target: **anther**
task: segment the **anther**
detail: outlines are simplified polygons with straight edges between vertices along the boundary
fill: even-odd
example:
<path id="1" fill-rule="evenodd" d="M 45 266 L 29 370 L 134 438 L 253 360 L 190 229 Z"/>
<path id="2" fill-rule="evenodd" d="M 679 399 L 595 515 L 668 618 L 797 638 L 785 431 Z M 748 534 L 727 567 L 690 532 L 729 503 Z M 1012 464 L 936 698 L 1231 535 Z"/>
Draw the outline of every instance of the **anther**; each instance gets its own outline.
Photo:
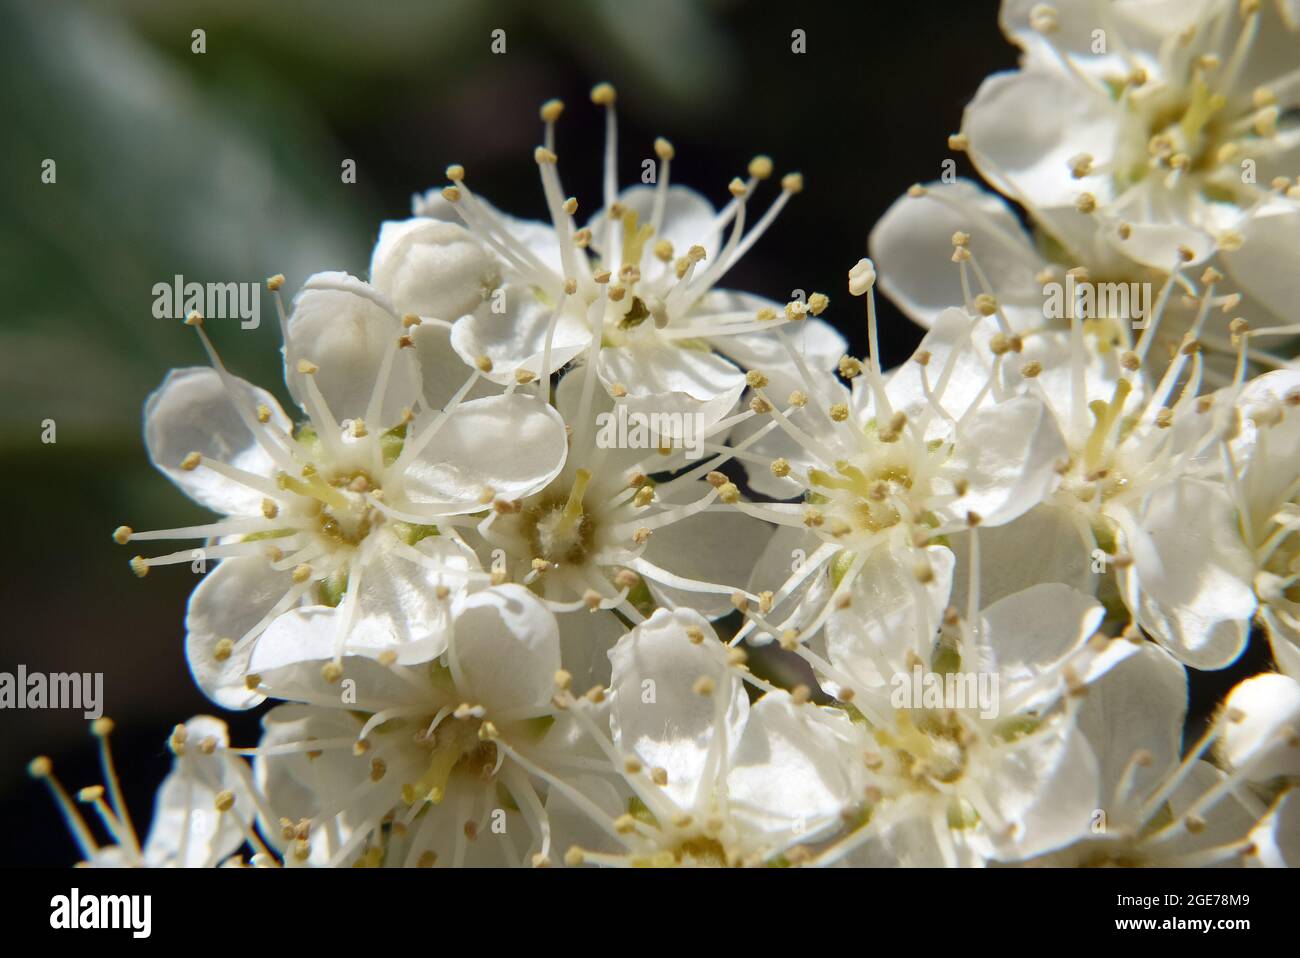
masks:
<path id="1" fill-rule="evenodd" d="M 862 296 L 874 287 L 876 276 L 874 265 L 870 259 L 862 258 L 849 272 L 849 290 L 852 296 Z"/>

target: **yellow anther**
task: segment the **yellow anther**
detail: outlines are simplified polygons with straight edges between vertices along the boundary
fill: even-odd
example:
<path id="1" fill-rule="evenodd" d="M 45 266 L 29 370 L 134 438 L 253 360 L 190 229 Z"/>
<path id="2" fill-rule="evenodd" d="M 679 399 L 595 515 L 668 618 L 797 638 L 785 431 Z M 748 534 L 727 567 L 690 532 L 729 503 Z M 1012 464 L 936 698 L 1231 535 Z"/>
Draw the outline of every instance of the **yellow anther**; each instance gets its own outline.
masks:
<path id="1" fill-rule="evenodd" d="M 559 119 L 563 112 L 564 108 L 564 104 L 561 100 L 553 98 L 544 102 L 540 108 L 539 114 L 542 121 L 548 123 L 554 123 Z"/>

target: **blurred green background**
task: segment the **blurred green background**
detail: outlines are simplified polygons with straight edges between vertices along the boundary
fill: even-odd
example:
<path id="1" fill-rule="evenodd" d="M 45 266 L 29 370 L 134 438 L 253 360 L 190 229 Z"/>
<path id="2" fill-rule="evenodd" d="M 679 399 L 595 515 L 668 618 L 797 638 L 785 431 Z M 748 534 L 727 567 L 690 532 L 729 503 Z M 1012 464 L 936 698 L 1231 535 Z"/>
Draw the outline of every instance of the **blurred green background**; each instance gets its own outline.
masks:
<path id="1" fill-rule="evenodd" d="M 863 352 L 860 313 L 844 291 L 844 272 L 864 253 L 869 226 L 910 183 L 936 177 L 962 108 L 987 72 L 1014 66 L 1014 52 L 999 35 L 994 2 L 906 4 L 639 0 L 554 0 L 544 3 L 467 0 L 144 2 L 3 2 L 0 6 L 0 128 L 6 132 L 0 180 L 0 491 L 5 505 L 0 670 L 104 672 L 105 711 L 117 721 L 116 748 L 135 817 L 141 822 L 170 760 L 162 744 L 172 723 L 212 709 L 194 688 L 183 657 L 183 615 L 194 576 L 184 564 L 135 579 L 109 533 L 119 523 L 154 529 L 199 520 L 202 512 L 148 466 L 141 437 L 141 404 L 169 368 L 205 362 L 192 331 L 152 315 L 153 285 L 179 274 L 198 282 L 255 282 L 282 271 L 289 294 L 313 271 L 341 268 L 364 276 L 380 221 L 408 216 L 411 194 L 440 184 L 447 163 L 463 162 L 477 191 L 513 213 L 540 218 L 546 212 L 530 151 L 541 139 L 536 107 L 552 95 L 568 102 L 557 144 L 566 185 L 588 211 L 598 207 L 603 121 L 586 96 L 592 83 L 608 79 L 619 88 L 621 173 L 629 183 L 661 134 L 678 148 L 672 177 L 722 202 L 727 181 L 758 151 L 772 155 L 779 171 L 802 170 L 807 186 L 727 282 L 784 301 L 796 287 L 830 293 L 832 317 Z M 29 757 L 46 752 L 70 788 L 99 781 L 94 750 L 79 711 L 0 712 L 0 814 L 5 818 L 0 863 L 67 865 L 78 857 L 43 789 L 23 775 Z M 229 367 L 283 397 L 277 324 L 266 297 L 260 329 L 244 331 L 234 319 L 208 324 Z M 885 304 L 882 352 L 890 364 L 907 358 L 921 334 Z M 241 743 L 257 737 L 257 715 L 226 716 Z M 806 54 L 791 52 L 795 29 L 806 31 Z M 44 421 L 56 422 L 57 443 L 40 441 Z M 40 181 L 45 159 L 56 162 L 56 182 Z M 341 163 L 356 163 L 356 183 L 342 182 Z M 490 50 L 496 29 L 505 30 L 506 53 Z M 204 30 L 206 53 L 192 52 L 195 29 Z"/>

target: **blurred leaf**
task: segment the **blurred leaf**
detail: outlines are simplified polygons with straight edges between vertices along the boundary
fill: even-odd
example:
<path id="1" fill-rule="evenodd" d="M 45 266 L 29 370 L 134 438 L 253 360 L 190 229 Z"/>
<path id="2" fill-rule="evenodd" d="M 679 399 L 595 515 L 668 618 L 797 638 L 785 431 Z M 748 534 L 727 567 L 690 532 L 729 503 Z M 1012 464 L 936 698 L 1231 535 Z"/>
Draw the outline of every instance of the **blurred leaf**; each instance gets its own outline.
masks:
<path id="1" fill-rule="evenodd" d="M 0 447 L 37 442 L 41 419 L 56 419 L 60 443 L 139 433 L 141 401 L 171 366 L 206 362 L 192 332 L 152 315 L 153 285 L 180 275 L 197 282 L 260 282 L 275 271 L 287 274 L 289 292 L 309 273 L 323 268 L 365 269 L 371 229 L 355 221 L 360 187 L 342 185 L 329 141 L 300 117 L 280 124 L 272 137 L 262 122 L 295 114 L 274 108 L 276 93 L 265 89 L 263 106 L 217 100 L 138 41 L 126 28 L 91 11 L 25 3 L 0 9 L 0 81 L 11 94 L 3 98 L 0 120 L 8 135 L 8 173 L 0 182 L 0 251 L 6 263 L 1 291 L 6 308 L 0 320 Z M 271 387 L 279 380 L 279 334 L 270 297 L 263 295 L 261 328 L 243 331 L 236 320 L 214 321 L 212 331 L 229 365 Z M 41 183 L 41 163 L 48 157 L 58 164 L 55 184 Z"/>

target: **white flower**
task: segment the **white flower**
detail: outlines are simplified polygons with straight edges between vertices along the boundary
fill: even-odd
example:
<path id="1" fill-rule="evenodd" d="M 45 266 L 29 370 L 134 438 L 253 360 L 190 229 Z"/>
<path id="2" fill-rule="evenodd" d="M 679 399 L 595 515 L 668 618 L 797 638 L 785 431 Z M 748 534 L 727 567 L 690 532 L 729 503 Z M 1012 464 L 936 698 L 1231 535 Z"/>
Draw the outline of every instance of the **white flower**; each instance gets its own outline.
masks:
<path id="1" fill-rule="evenodd" d="M 1166 271 L 1182 258 L 1197 262 L 1223 249 L 1222 261 L 1247 294 L 1280 314 L 1295 300 L 1295 272 L 1287 267 L 1300 232 L 1300 204 L 1268 192 L 1278 175 L 1285 194 L 1300 143 L 1300 131 L 1279 120 L 1300 101 L 1291 77 L 1299 25 L 1285 3 L 1217 0 L 1169 6 L 1135 3 L 1097 5 L 1081 0 L 1064 0 L 1051 4 L 1004 3 L 1003 27 L 1024 52 L 1022 69 L 989 77 L 966 109 L 961 132 L 972 161 L 990 183 L 1030 211 L 1032 218 L 1068 248 L 1093 230 L 1092 217 L 1115 252 L 1138 263 Z"/>
<path id="2" fill-rule="evenodd" d="M 917 578 L 924 583 L 933 574 L 921 549 L 930 539 L 963 531 L 972 523 L 998 527 L 1036 507 L 1057 485 L 1056 468 L 1066 448 L 1052 415 L 1038 398 L 1020 394 L 1025 379 L 1006 362 L 1016 349 L 1015 341 L 985 318 L 954 309 L 944 313 L 921 345 L 913 362 L 884 377 L 873 354 L 865 363 L 846 357 L 840 369 L 853 380 L 851 393 L 831 376 L 808 374 L 803 388 L 784 405 L 767 391 L 761 374 L 751 372 L 755 409 L 773 418 L 736 446 L 746 463 L 756 463 L 749 476 L 752 488 L 779 499 L 802 495 L 802 504 L 736 505 L 737 510 L 787 526 L 806 526 L 820 544 L 774 594 L 777 606 L 822 567 L 832 567 L 837 591 L 810 622 L 797 626 L 807 635 L 813 634 L 879 547 L 916 564 Z M 869 337 L 874 344 L 876 336 L 870 269 L 866 262 L 849 276 L 852 285 L 868 291 Z M 781 628 L 802 615 L 797 605 Z"/>
<path id="3" fill-rule="evenodd" d="M 940 312 L 961 301 L 973 307 L 976 294 L 1028 342 L 1037 337 L 1049 342 L 1068 336 L 1070 329 L 1067 290 L 1074 292 L 1088 350 L 1089 395 L 1099 374 L 1114 376 L 1120 357 L 1128 351 L 1139 351 L 1148 369 L 1158 376 L 1191 333 L 1207 355 L 1204 375 L 1209 386 L 1231 383 L 1238 353 L 1235 328 L 1244 322 L 1234 311 L 1268 315 L 1257 302 L 1242 303 L 1241 293 L 1220 293 L 1209 300 L 1211 312 L 1201 310 L 1200 289 L 1181 260 L 1157 270 L 1118 256 L 1092 220 L 1085 220 L 1069 249 L 1041 233 L 1041 223 L 1028 233 L 1004 199 L 965 180 L 915 185 L 892 205 L 871 231 L 870 249 L 881 269 L 881 288 L 912 320 L 929 329 Z M 1258 332 L 1250 352 L 1251 361 L 1270 368 L 1286 360 L 1260 347 Z M 954 256 L 960 270 L 940 268 L 956 237 L 962 238 L 961 252 Z M 1201 278 L 1216 275 L 1199 269 Z"/>
<path id="4" fill-rule="evenodd" d="M 265 719 L 266 733 L 255 752 L 256 779 L 281 830 L 276 840 L 293 862 L 327 865 L 500 865 L 545 862 L 550 854 L 550 830 L 535 781 L 557 787 L 553 767 L 581 766 L 582 758 L 559 745 L 553 753 L 546 748 L 560 736 L 551 702 L 560 668 L 560 643 L 555 619 L 531 593 L 515 584 L 475 592 L 458 603 L 445 655 L 436 662 L 406 667 L 387 657 L 345 656 L 339 672 L 324 677 L 319 663 L 334 661 L 332 626 L 316 609 L 294 611 L 271 625 L 251 660 L 266 694 L 297 703 L 278 706 Z"/>
<path id="5" fill-rule="evenodd" d="M 795 845 L 819 841 L 840 828 L 842 814 L 858 801 L 860 776 L 855 733 L 844 714 L 809 704 L 777 689 L 766 693 L 751 707 L 733 651 L 721 645 L 706 618 L 688 610 L 661 610 L 622 638 L 609 654 L 614 668 L 609 695 L 609 735 L 592 720 L 590 701 L 571 701 L 570 709 L 599 741 L 633 793 L 628 812 L 612 822 L 601 848 L 571 848 L 565 859 L 571 863 L 717 866 L 769 864 Z"/>
<path id="6" fill-rule="evenodd" d="M 1089 684 L 1132 652 L 1131 646 L 1096 635 L 1104 610 L 1093 598 L 1059 583 L 1043 583 L 982 606 L 974 584 L 963 613 L 948 605 L 954 557 L 944 546 L 926 549 L 934 579 L 919 588 L 910 569 L 882 550 L 864 566 L 846 606 L 829 618 L 823 642 L 787 646 L 810 662 L 826 690 L 854 709 L 863 730 L 868 795 L 859 826 L 825 852 L 825 861 L 872 865 L 971 865 L 1032 856 L 1073 841 L 1085 832 L 1097 799 L 1097 763 L 1074 720 Z M 980 563 L 976 533 L 972 580 L 978 584 Z"/>
<path id="7" fill-rule="evenodd" d="M 1277 779 L 1293 781 L 1300 777 L 1300 683 L 1288 676 L 1274 673 L 1264 673 L 1242 681 L 1234 688 L 1225 701 L 1224 708 L 1227 719 L 1220 744 L 1220 757 L 1238 776 L 1253 782 L 1267 783 Z"/>
<path id="8" fill-rule="evenodd" d="M 1203 867 L 1244 863 L 1254 852 L 1254 841 L 1247 836 L 1266 806 L 1245 791 L 1241 777 L 1222 771 L 1205 758 L 1227 724 L 1226 713 L 1184 755 L 1180 753 L 1187 707 L 1187 676 L 1183 667 L 1166 652 L 1151 643 L 1141 642 L 1134 652 L 1092 683 L 1076 718 L 1098 762 L 1100 782 L 1097 809 L 1091 814 L 1087 834 L 1071 845 L 1026 864 L 1081 867 Z"/>
<path id="9" fill-rule="evenodd" d="M 209 351 L 214 367 L 174 370 L 146 405 L 146 439 L 153 462 L 192 498 L 225 518 L 199 526 L 139 533 L 122 526 L 114 535 L 119 542 L 175 538 L 208 539 L 202 549 L 131 561 L 137 575 L 161 564 L 222 560 L 194 592 L 189 609 L 187 650 L 192 670 L 202 689 L 226 707 L 246 708 L 262 700 L 245 682 L 249 657 L 259 636 L 277 617 L 303 602 L 314 602 L 335 625 L 334 655 L 395 650 L 403 661 L 425 661 L 442 653 L 446 640 L 446 594 L 483 579 L 472 552 L 453 534 L 495 498 L 517 499 L 545 486 L 562 468 L 566 451 L 563 424 L 550 406 L 518 393 L 461 401 L 479 377 L 475 372 L 440 413 L 421 400 L 421 374 L 400 321 L 376 290 L 345 274 L 327 273 L 309 278 L 284 325 L 286 382 L 308 417 L 295 427 L 271 395 L 226 372 L 196 317 L 191 320 Z"/>
<path id="10" fill-rule="evenodd" d="M 566 373 L 555 392 L 554 402 L 573 434 L 565 469 L 544 489 L 484 516 L 471 539 L 497 575 L 530 587 L 561 615 L 565 666 L 582 688 L 609 682 L 608 649 L 625 630 L 624 622 L 640 623 L 655 603 L 669 607 L 686 604 L 715 619 L 731 612 L 734 592 L 756 599 L 744 590 L 751 558 L 763 550 L 772 527 L 723 505 L 740 494 L 724 475 L 711 471 L 708 459 L 688 470 L 680 447 L 668 449 L 607 447 L 594 424 L 601 416 L 613 416 L 617 406 L 603 391 L 597 392 L 591 366 Z M 725 436 L 732 419 L 695 438 L 701 443 Z M 748 412 L 734 418 L 741 421 L 754 415 Z"/>
<path id="11" fill-rule="evenodd" d="M 1255 860 L 1267 867 L 1284 867 L 1293 868 L 1300 865 L 1300 792 L 1293 788 L 1284 794 L 1269 813 L 1249 835 L 1255 850 Z"/>
<path id="12" fill-rule="evenodd" d="M 555 151 L 555 124 L 564 106 L 554 99 L 543 105 L 544 143 L 535 153 L 551 218 L 550 224 L 522 221 L 501 213 L 469 190 L 463 166 L 448 167 L 449 186 L 415 201 L 415 220 L 386 225 L 372 264 L 374 281 L 416 312 L 453 325 L 449 341 L 465 361 L 503 385 L 521 376 L 544 378 L 571 360 L 585 355 L 606 389 L 619 391 L 637 408 L 699 412 L 715 422 L 727 413 L 745 387 L 741 368 L 761 364 L 775 374 L 793 375 L 800 361 L 825 369 L 843 350 L 843 339 L 817 317 L 827 306 L 827 297 L 816 294 L 783 307 L 760 299 L 716 290 L 725 274 L 761 236 L 803 182 L 799 173 L 783 176 L 780 196 L 746 233 L 748 202 L 758 184 L 772 175 L 772 160 L 761 156 L 750 162 L 747 180 L 732 180 L 730 201 L 718 212 L 699 194 L 669 182 L 673 147 L 662 138 L 654 144 L 659 163 L 652 183 L 619 191 L 616 178 L 617 140 L 613 88 L 604 83 L 593 89 L 592 100 L 606 109 L 608 119 L 602 206 L 583 228 L 576 223 L 577 201 L 562 193 Z M 469 229 L 451 234 L 434 221 L 459 221 Z M 482 256 L 489 250 L 496 259 L 495 271 Z M 470 251 L 470 233 L 479 244 L 477 253 Z"/>
<path id="13" fill-rule="evenodd" d="M 1231 442 L 1232 460 L 1241 473 L 1233 478 L 1243 529 L 1253 553 L 1256 571 L 1254 579 L 1261 619 L 1266 628 L 1278 668 L 1300 681 L 1300 538 L 1300 468 L 1295 451 L 1300 447 L 1300 415 L 1295 410 L 1300 401 L 1300 373 L 1278 370 L 1245 384 L 1237 394 L 1233 412 L 1239 414 L 1239 432 Z"/>
<path id="14" fill-rule="evenodd" d="M 235 853 L 247 843 L 255 850 L 254 864 L 271 865 L 274 860 L 253 828 L 257 800 L 251 788 L 250 771 L 243 759 L 229 752 L 227 726 L 219 719 L 200 715 L 174 729 L 168 743 L 174 757 L 173 767 L 158 790 L 149 831 L 142 847 L 126 805 L 107 742 L 114 723 L 104 717 L 92 723 L 93 734 L 99 739 L 106 784 L 80 789 L 77 800 L 92 806 L 112 839 L 108 845 L 101 845 L 52 771 L 49 759 L 41 756 L 28 765 L 31 776 L 47 782 L 85 859 L 84 864 L 94 867 L 212 867 L 242 863 Z"/>
<path id="15" fill-rule="evenodd" d="M 969 235 L 952 236 L 969 312 L 987 313 L 982 348 L 971 348 L 971 335 L 980 336 L 981 328 L 956 309 L 939 314 L 922 344 L 923 367 L 914 363 L 893 374 L 887 392 L 919 379 L 911 388 L 925 400 L 935 390 L 923 373 L 938 361 L 953 363 L 952 385 L 938 383 L 964 401 L 983 401 L 994 384 L 1036 397 L 1062 444 L 1052 468 L 1060 476 L 1049 502 L 1065 511 L 1076 531 L 1064 533 L 1086 553 L 1103 556 L 1104 571 L 1116 570 L 1122 597 L 1138 623 L 1188 664 L 1200 668 L 1221 668 L 1234 661 L 1244 647 L 1255 606 L 1252 559 L 1239 531 L 1235 504 L 1223 472 L 1221 429 L 1210 414 L 1214 400 L 1196 398 L 1206 363 L 1195 338 L 1215 301 L 1215 274 L 1207 273 L 1193 329 L 1157 379 L 1146 373 L 1156 325 L 1150 323 L 1130 349 L 1093 345 L 1080 315 L 1068 306 L 1069 332 L 1029 328 L 1019 334 L 991 331 L 1011 324 L 1002 303 L 985 284 L 984 300 L 971 296 L 967 264 L 972 264 L 982 285 L 987 282 L 971 252 Z M 1019 349 L 1014 368 L 999 367 L 998 337 Z M 1009 546 L 1017 539 L 1014 524 L 1006 532 Z M 1005 478 L 993 488 L 1006 492 Z"/>

